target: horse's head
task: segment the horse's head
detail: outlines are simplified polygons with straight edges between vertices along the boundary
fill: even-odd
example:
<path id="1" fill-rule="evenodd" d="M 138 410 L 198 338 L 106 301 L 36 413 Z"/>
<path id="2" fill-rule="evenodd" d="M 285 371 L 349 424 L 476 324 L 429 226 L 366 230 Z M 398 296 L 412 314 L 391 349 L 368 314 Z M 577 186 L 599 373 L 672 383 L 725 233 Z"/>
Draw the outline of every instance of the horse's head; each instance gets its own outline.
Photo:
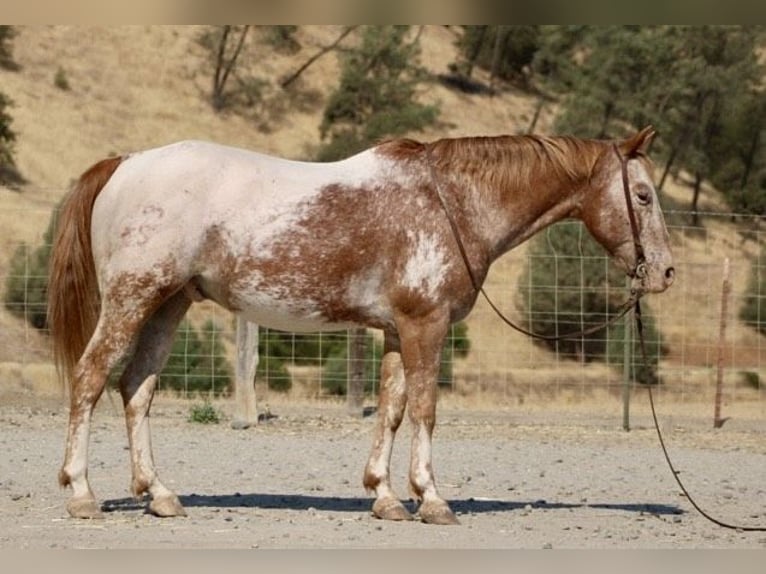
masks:
<path id="1" fill-rule="evenodd" d="M 591 178 L 592 188 L 583 202 L 582 219 L 590 232 L 618 262 L 632 279 L 632 289 L 640 293 L 665 291 L 673 282 L 675 273 L 668 234 L 651 176 L 651 167 L 646 155 L 646 150 L 655 132 L 648 126 L 632 137 L 615 143 L 602 153 L 596 163 Z M 631 210 L 636 225 L 631 224 Z M 629 192 L 626 197 L 624 178 Z"/>

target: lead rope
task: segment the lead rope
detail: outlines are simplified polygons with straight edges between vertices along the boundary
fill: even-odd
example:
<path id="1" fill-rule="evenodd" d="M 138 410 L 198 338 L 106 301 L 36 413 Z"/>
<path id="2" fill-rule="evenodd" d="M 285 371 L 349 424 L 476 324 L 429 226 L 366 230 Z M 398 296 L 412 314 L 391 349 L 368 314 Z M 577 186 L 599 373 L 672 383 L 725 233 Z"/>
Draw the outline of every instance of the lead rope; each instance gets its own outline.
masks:
<path id="1" fill-rule="evenodd" d="M 670 457 L 661 431 L 656 412 L 651 384 L 646 385 L 652 416 L 655 428 L 664 457 L 671 472 L 676 482 L 684 495 L 697 512 L 712 523 L 725 528 L 743 531 L 766 531 L 766 527 L 750 526 L 737 525 L 725 522 L 714 517 L 701 508 L 685 487 L 679 476 L 679 471 L 677 471 Z M 640 303 L 637 301 L 635 305 L 635 314 L 636 326 L 639 339 L 640 348 L 644 364 L 648 369 L 649 363 L 644 340 Z"/>
<path id="2" fill-rule="evenodd" d="M 504 315 L 489 297 L 476 277 L 471 266 L 456 223 L 448 208 L 431 161 L 430 148 L 426 143 L 425 149 L 427 164 L 439 201 L 450 225 L 453 235 L 474 289 L 482 294 L 489 305 L 502 321 L 520 333 L 539 339 L 556 341 L 564 339 L 579 338 L 608 326 L 625 315 L 633 307 L 642 357 L 645 367 L 650 367 L 644 341 L 640 302 L 641 294 L 637 291 L 632 291 L 629 298 L 621 307 L 617 315 L 603 324 L 576 333 L 554 336 L 541 335 L 527 330 L 517 325 Z M 698 513 L 711 522 L 721 527 L 743 531 L 766 531 L 766 527 L 734 525 L 715 518 L 701 508 L 690 494 L 681 480 L 669 455 L 660 427 L 655 407 L 651 385 L 645 385 L 647 389 L 654 425 L 664 457 L 675 480 L 684 495 Z M 614 144 L 613 149 L 620 162 L 623 187 L 636 255 L 636 266 L 633 273 L 640 277 L 645 273 L 645 260 L 637 223 L 631 201 L 627 168 L 627 160 Z"/>

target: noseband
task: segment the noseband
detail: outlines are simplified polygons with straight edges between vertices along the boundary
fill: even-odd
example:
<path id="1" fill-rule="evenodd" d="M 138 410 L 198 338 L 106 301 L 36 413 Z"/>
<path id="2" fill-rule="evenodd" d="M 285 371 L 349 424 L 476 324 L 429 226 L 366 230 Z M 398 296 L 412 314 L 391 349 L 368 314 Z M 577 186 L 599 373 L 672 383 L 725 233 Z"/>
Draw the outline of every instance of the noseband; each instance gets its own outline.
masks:
<path id="1" fill-rule="evenodd" d="M 642 294 L 640 290 L 632 289 L 628 298 L 621 306 L 616 314 L 605 322 L 583 330 L 567 334 L 551 336 L 532 332 L 518 325 L 508 318 L 492 301 L 477 278 L 472 268 L 457 225 L 447 205 L 439 180 L 435 174 L 430 147 L 427 143 L 425 147 L 426 161 L 430 175 L 440 204 L 450 225 L 453 235 L 474 289 L 481 294 L 492 309 L 502 321 L 515 330 L 528 336 L 541 340 L 556 341 L 568 339 L 578 339 L 591 334 L 609 326 L 627 314 L 631 309 L 635 309 L 637 321 L 640 329 L 641 321 L 640 298 Z M 617 146 L 613 144 L 613 149 L 620 162 L 623 186 L 636 257 L 635 267 L 629 276 L 641 279 L 645 277 L 647 272 L 644 250 L 640 240 L 638 225 L 632 203 L 630 191 L 627 167 L 628 158 L 621 154 Z"/>

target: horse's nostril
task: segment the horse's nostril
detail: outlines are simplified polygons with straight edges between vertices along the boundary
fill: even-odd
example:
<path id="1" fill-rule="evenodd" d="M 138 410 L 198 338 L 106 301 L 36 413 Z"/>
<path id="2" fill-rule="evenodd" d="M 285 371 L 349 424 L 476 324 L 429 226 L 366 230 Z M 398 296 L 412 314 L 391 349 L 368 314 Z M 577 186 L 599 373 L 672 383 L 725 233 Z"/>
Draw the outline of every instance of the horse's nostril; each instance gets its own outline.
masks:
<path id="1" fill-rule="evenodd" d="M 674 267 L 670 267 L 666 269 L 665 273 L 665 277 L 667 281 L 668 284 L 670 284 L 674 281 L 675 271 Z"/>

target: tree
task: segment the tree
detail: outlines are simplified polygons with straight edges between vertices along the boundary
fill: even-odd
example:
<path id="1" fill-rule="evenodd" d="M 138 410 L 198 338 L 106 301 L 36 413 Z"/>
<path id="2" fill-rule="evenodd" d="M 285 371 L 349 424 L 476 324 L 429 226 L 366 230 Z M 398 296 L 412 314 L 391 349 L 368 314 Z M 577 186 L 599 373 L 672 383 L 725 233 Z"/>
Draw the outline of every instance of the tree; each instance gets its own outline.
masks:
<path id="1" fill-rule="evenodd" d="M 6 109 L 11 106 L 11 100 L 0 91 L 0 184 L 14 186 L 23 182 L 23 179 L 19 172 L 14 159 L 14 146 L 16 139 L 16 135 L 11 127 L 12 118 Z"/>
<path id="2" fill-rule="evenodd" d="M 633 125 L 645 126 L 658 99 L 662 98 L 660 88 L 666 81 L 660 74 L 667 64 L 666 43 L 660 29 L 653 26 L 611 26 L 607 27 L 567 27 L 563 29 L 545 29 L 540 53 L 536 55 L 534 67 L 544 86 L 562 95 L 562 111 L 556 119 L 556 130 L 586 137 L 604 138 L 622 135 L 631 129 Z"/>
<path id="3" fill-rule="evenodd" d="M 359 47 L 350 49 L 343 57 L 339 86 L 329 96 L 320 127 L 323 143 L 317 154 L 318 161 L 333 161 L 365 149 L 384 136 L 398 136 L 422 129 L 437 120 L 438 108 L 434 105 L 420 104 L 416 98 L 416 89 L 426 78 L 425 71 L 416 63 L 420 53 L 419 38 L 409 39 L 409 26 L 364 26 L 362 30 Z"/>
<path id="4" fill-rule="evenodd" d="M 13 49 L 12 42 L 18 33 L 14 26 L 4 25 L 0 25 L 0 67 L 8 70 L 15 71 L 20 69 L 20 66 L 15 61 L 13 55 Z"/>
<path id="5" fill-rule="evenodd" d="M 298 26 L 294 25 L 273 25 L 269 26 L 259 26 L 266 31 L 266 42 L 272 46 L 276 51 L 289 54 L 295 53 L 301 49 L 300 42 L 294 37 L 298 30 Z"/>
<path id="6" fill-rule="evenodd" d="M 669 87 L 674 99 L 673 106 L 666 115 L 670 141 L 674 142 L 661 182 L 670 170 L 671 161 L 679 161 L 693 176 L 691 208 L 693 215 L 693 223 L 697 222 L 698 203 L 702 181 L 715 179 L 717 172 L 728 164 L 732 157 L 731 146 L 725 135 L 727 131 L 725 127 L 735 110 L 740 107 L 760 84 L 763 77 L 763 69 L 758 63 L 756 52 L 757 33 L 752 28 L 740 26 L 697 26 L 668 29 L 667 33 L 676 39 L 676 57 L 671 70 L 674 81 Z"/>
<path id="7" fill-rule="evenodd" d="M 656 157 L 665 158 L 659 185 L 661 189 L 668 176 L 682 168 L 691 173 L 691 211 L 696 214 L 703 180 L 718 185 L 733 205 L 751 212 L 761 212 L 766 201 L 759 176 L 763 162 L 763 65 L 758 62 L 757 50 L 765 44 L 761 27 L 735 26 L 620 26 L 598 27 L 544 26 L 541 32 L 540 48 L 535 55 L 532 67 L 537 84 L 559 96 L 562 111 L 556 119 L 555 131 L 600 138 L 623 136 L 628 131 L 653 123 L 659 131 Z"/>
<path id="8" fill-rule="evenodd" d="M 525 86 L 528 77 L 527 70 L 531 64 L 539 46 L 540 26 L 535 25 L 529 26 L 513 25 L 491 26 L 484 25 L 480 26 L 464 26 L 462 35 L 457 42 L 460 58 L 452 67 L 456 72 L 470 79 L 475 65 L 490 72 L 490 78 L 519 83 Z"/>
<path id="9" fill-rule="evenodd" d="M 213 66 L 213 70 L 211 94 L 211 104 L 216 111 L 220 111 L 229 104 L 231 96 L 226 90 L 228 82 L 238 64 L 240 55 L 243 49 L 250 26 L 240 26 L 225 25 L 213 27 L 202 34 L 199 39 L 199 43 L 208 50 Z"/>
<path id="10" fill-rule="evenodd" d="M 11 126 L 12 118 L 7 110 L 13 103 L 4 93 L 0 92 L 0 185 L 9 185 L 13 186 L 22 183 L 23 179 L 18 171 L 14 157 L 14 146 L 16 139 L 16 135 Z M 20 68 L 13 59 L 12 40 L 18 34 L 13 26 L 2 25 L 0 29 L 0 67 L 10 70 L 17 70 Z"/>

